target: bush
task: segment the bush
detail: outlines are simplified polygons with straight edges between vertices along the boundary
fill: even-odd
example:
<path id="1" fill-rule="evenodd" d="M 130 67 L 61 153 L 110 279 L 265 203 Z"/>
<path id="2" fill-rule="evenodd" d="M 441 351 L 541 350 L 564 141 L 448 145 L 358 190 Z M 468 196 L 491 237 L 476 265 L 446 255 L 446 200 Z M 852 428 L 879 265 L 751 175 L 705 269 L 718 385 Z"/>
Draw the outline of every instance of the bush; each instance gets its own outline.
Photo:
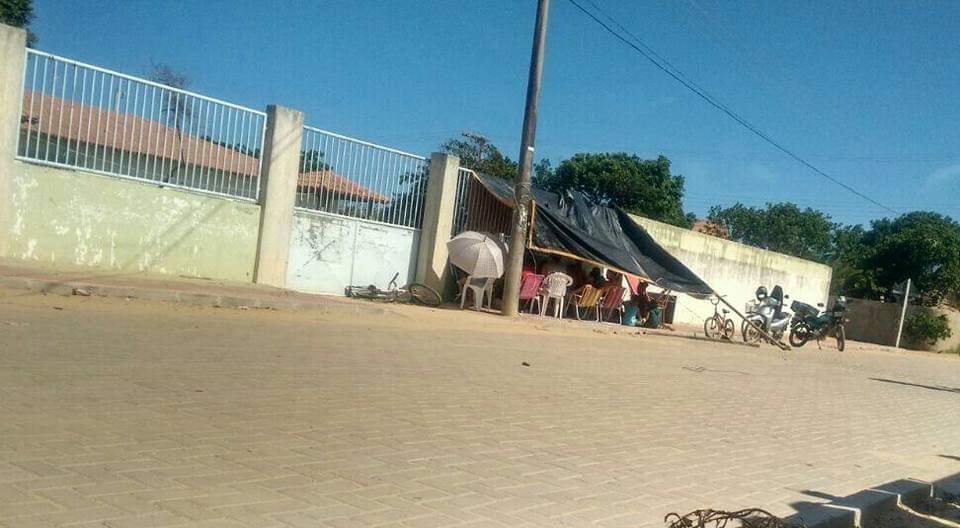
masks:
<path id="1" fill-rule="evenodd" d="M 937 341 L 951 337 L 952 333 L 948 321 L 947 316 L 943 314 L 936 315 L 925 312 L 918 312 L 908 317 L 905 323 L 905 328 L 907 335 L 916 341 L 934 345 Z"/>

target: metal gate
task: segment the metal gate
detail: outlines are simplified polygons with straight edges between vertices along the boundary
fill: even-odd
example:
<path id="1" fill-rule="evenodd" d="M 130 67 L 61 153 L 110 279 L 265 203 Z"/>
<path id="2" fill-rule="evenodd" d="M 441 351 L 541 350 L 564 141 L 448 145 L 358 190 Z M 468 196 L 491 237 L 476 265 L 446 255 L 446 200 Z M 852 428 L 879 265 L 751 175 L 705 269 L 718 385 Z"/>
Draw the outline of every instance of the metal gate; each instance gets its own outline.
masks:
<path id="1" fill-rule="evenodd" d="M 305 292 L 342 294 L 346 285 L 354 284 L 373 284 L 384 287 L 394 274 L 400 272 L 400 281 L 412 281 L 415 271 L 429 161 L 423 157 L 311 127 L 304 127 L 297 195 L 297 204 L 291 237 L 287 274 L 287 287 Z"/>

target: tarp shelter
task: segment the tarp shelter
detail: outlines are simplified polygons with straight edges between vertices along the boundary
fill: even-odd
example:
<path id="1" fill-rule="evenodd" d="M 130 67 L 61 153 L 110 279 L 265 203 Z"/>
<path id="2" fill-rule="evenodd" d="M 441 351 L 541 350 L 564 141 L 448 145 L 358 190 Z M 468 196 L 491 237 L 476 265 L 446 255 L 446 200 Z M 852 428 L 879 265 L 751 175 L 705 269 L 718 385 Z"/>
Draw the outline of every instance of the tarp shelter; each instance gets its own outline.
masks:
<path id="1" fill-rule="evenodd" d="M 624 273 L 637 276 L 675 291 L 704 296 L 712 294 L 713 290 L 687 267 L 661 247 L 645 230 L 622 211 L 592 203 L 580 192 L 569 192 L 561 195 L 533 186 L 532 229 L 527 233 L 528 239 L 527 247 L 531 250 L 567 256 L 575 259 L 591 261 Z M 513 208 L 513 182 L 478 174 L 472 185 L 480 185 L 506 207 Z M 475 219 L 471 219 L 472 229 L 483 227 Z M 472 189 L 469 196 L 473 199 L 479 189 Z M 501 214 L 494 215 L 498 224 L 502 224 Z M 474 212 L 477 208 L 471 207 L 470 212 Z"/>

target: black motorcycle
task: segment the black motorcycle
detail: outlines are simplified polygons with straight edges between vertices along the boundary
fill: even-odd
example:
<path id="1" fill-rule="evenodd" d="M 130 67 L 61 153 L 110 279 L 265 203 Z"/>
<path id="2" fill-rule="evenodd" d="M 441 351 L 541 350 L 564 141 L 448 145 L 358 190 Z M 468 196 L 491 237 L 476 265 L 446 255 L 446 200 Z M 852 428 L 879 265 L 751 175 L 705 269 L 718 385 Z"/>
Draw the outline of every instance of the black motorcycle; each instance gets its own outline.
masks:
<path id="1" fill-rule="evenodd" d="M 794 313 L 789 336 L 789 341 L 792 347 L 801 347 L 811 339 L 816 338 L 819 349 L 822 340 L 831 333 L 836 337 L 838 350 L 843 351 L 845 347 L 845 331 L 844 324 L 847 320 L 843 317 L 846 310 L 846 297 L 840 296 L 835 301 L 830 310 L 822 312 L 818 309 L 823 307 L 823 303 L 818 303 L 817 308 L 798 301 L 793 301 L 790 308 Z"/>

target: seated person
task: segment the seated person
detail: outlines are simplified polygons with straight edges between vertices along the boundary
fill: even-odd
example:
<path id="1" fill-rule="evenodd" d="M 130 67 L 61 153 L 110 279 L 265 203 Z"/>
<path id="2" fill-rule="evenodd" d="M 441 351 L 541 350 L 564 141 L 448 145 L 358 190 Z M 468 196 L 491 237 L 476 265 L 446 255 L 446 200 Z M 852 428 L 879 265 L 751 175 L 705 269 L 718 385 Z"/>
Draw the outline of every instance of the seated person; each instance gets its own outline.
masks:
<path id="1" fill-rule="evenodd" d="M 638 307 L 638 318 L 640 322 L 644 321 L 649 318 L 650 310 L 657 305 L 647 291 L 648 283 L 644 281 L 641 281 L 638 286 L 636 295 L 633 296 L 630 303 Z"/>
<path id="2" fill-rule="evenodd" d="M 621 274 L 613 270 L 607 270 L 605 277 L 605 281 L 601 288 L 603 289 L 607 289 L 615 287 L 622 287 L 623 282 Z"/>
<path id="3" fill-rule="evenodd" d="M 599 267 L 593 267 L 589 273 L 587 282 L 593 286 L 597 288 L 603 288 L 607 284 L 607 280 Z"/>
<path id="4" fill-rule="evenodd" d="M 568 273 L 566 268 L 563 265 L 559 256 L 551 255 L 547 261 L 542 265 L 541 270 L 541 274 L 546 276 L 552 273 L 558 272 L 563 273 Z"/>
<path id="5" fill-rule="evenodd" d="M 572 278 L 573 282 L 571 286 L 572 289 L 577 290 L 581 289 L 587 282 L 586 278 L 579 263 L 573 262 L 567 266 L 566 274 Z"/>

